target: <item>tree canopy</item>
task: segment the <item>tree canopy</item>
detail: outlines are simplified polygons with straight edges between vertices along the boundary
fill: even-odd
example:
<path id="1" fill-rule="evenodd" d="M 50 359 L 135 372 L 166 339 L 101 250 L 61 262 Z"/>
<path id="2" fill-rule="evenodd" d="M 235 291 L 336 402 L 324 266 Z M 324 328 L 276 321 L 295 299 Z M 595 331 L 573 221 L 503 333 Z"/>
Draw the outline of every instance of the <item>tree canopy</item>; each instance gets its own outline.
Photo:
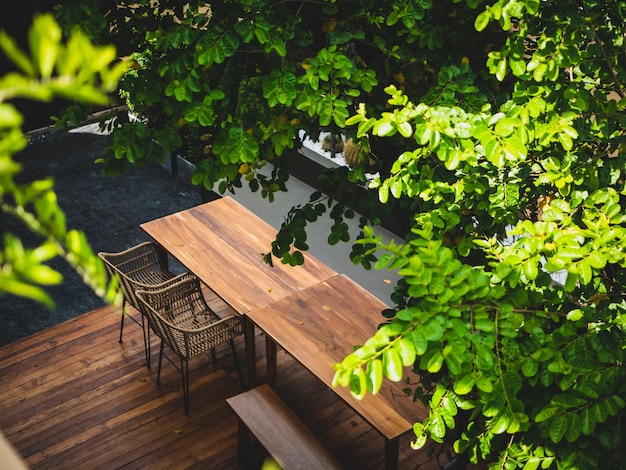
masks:
<path id="1" fill-rule="evenodd" d="M 266 198 L 283 189 L 302 131 L 314 138 L 323 130 L 352 139 L 358 158 L 349 166 L 323 176 L 329 189 L 346 180 L 369 191 L 355 191 L 332 198 L 316 192 L 309 203 L 291 210 L 272 248 L 273 255 L 289 263 L 298 263 L 298 250 L 306 249 L 306 226 L 329 208 L 336 221 L 329 242 L 348 241 L 342 222 L 358 201 L 364 230 L 354 243 L 353 261 L 400 272 L 386 324 L 336 368 L 336 386 L 348 386 L 356 396 L 377 392 L 382 380 L 405 381 L 407 391 L 430 406 L 430 417 L 414 426 L 416 450 L 429 439 L 453 442 L 455 451 L 500 468 L 618 468 L 622 462 L 621 430 L 625 401 L 625 217 L 624 138 L 626 5 L 609 0 L 498 0 L 395 0 L 293 1 L 236 0 L 221 2 L 70 2 L 56 11 L 67 25 L 82 24 L 96 40 L 114 43 L 137 64 L 120 84 L 134 119 L 120 115 L 111 121 L 114 157 L 102 162 L 110 172 L 176 150 L 197 162 L 196 183 L 232 192 L 245 183 Z M 392 211 L 400 214 L 407 227 L 400 239 L 385 245 L 371 228 Z"/>

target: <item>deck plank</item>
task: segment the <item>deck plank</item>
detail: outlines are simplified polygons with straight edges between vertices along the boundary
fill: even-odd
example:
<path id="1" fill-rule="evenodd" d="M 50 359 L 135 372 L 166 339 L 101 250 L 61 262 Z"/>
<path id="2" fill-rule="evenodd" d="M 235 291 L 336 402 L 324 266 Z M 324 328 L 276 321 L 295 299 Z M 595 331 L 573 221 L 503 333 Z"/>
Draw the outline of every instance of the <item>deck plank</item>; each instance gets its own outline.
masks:
<path id="1" fill-rule="evenodd" d="M 217 364 L 207 356 L 196 358 L 190 363 L 190 416 L 184 416 L 180 375 L 169 363 L 164 362 L 160 387 L 155 384 L 159 342 L 153 337 L 152 348 L 153 370 L 145 368 L 141 329 L 129 321 L 125 327 L 123 344 L 118 343 L 120 311 L 118 307 L 105 306 L 0 348 L 0 430 L 32 469 L 88 468 L 93 469 L 237 469 L 237 420 L 224 399 L 243 391 L 229 347 L 224 345 L 217 349 Z M 384 445 L 381 436 L 332 392 L 284 351 L 279 351 L 276 391 L 346 468 L 382 469 Z M 424 451 L 416 452 L 409 448 L 411 435 L 401 438 L 399 469 L 435 470 L 448 460 L 445 453 L 437 459 Z M 264 339 L 257 330 L 257 364 L 260 381 L 265 377 Z M 223 316 L 232 310 L 218 298 L 207 291 L 209 304 Z M 244 342 L 242 336 L 235 341 L 239 360 L 244 367 Z"/>

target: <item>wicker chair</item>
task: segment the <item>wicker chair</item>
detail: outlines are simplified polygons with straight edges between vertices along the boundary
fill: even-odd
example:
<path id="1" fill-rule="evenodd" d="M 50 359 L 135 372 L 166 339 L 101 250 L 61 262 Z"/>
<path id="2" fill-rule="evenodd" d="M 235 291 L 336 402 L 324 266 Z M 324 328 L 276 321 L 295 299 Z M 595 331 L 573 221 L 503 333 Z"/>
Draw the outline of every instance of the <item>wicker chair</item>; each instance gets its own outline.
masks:
<path id="1" fill-rule="evenodd" d="M 144 346 L 147 368 L 151 368 L 150 339 L 150 331 L 145 322 L 143 313 L 141 316 L 140 321 L 127 312 L 126 307 L 128 303 L 136 309 L 141 312 L 141 306 L 136 296 L 136 290 L 145 290 L 161 286 L 164 282 L 174 278 L 174 274 L 169 271 L 167 253 L 163 248 L 153 242 L 145 242 L 118 253 L 98 252 L 99 257 L 104 261 L 108 274 L 112 277 L 118 274 L 123 297 L 122 314 L 121 319 L 119 340 L 121 344 L 124 327 L 124 320 L 126 316 L 137 324 L 142 327 L 144 339 Z"/>
<path id="2" fill-rule="evenodd" d="M 201 289 L 200 281 L 193 274 L 189 274 L 182 279 L 170 282 L 162 289 L 137 292 L 137 296 L 144 307 L 144 313 L 148 318 L 152 329 L 161 339 L 157 380 L 157 386 L 159 383 L 163 356 L 182 373 L 185 414 L 189 415 L 189 359 L 202 353 L 210 351 L 212 359 L 215 363 L 215 347 L 225 342 L 230 343 L 242 386 L 243 379 L 233 339 L 244 332 L 240 316 L 231 315 L 221 319 L 207 304 Z M 164 351 L 165 345 L 179 357 L 180 365 L 176 364 Z"/>

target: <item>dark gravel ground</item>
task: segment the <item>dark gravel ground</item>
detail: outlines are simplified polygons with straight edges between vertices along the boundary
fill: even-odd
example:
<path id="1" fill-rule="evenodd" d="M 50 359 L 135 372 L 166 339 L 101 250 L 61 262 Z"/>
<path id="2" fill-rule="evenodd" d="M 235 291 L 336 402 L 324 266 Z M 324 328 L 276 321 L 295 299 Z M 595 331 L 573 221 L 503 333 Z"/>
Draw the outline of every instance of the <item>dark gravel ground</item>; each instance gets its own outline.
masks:
<path id="1" fill-rule="evenodd" d="M 53 176 L 58 200 L 66 215 L 68 227 L 84 231 L 94 251 L 120 251 L 150 238 L 138 226 L 144 222 L 197 205 L 202 201 L 198 192 L 172 175 L 164 168 L 155 164 L 133 169 L 123 177 L 106 177 L 101 174 L 101 167 L 93 162 L 101 156 L 108 140 L 107 136 L 89 132 L 76 132 L 58 136 L 53 135 L 36 139 L 16 158 L 25 166 L 20 178 L 28 181 Z M 59 257 L 49 263 L 64 275 L 63 284 L 48 289 L 57 306 L 53 312 L 35 302 L 14 296 L 0 295 L 0 346 L 7 344 L 101 306 L 103 302 L 83 283 L 78 275 Z M 9 230 L 20 237 L 25 245 L 33 246 L 37 238 L 0 212 L 0 233 Z"/>

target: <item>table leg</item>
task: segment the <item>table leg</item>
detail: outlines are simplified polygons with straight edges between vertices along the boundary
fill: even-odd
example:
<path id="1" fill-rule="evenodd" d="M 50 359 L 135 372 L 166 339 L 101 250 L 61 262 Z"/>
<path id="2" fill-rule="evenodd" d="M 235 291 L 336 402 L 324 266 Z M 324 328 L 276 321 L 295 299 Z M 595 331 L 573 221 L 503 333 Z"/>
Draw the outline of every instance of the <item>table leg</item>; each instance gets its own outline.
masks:
<path id="1" fill-rule="evenodd" d="M 256 349 L 255 338 L 254 323 L 246 316 L 244 316 L 243 321 L 246 356 L 246 363 L 248 370 L 248 387 L 253 388 L 256 384 L 257 381 L 256 376 Z"/>
<path id="2" fill-rule="evenodd" d="M 267 382 L 270 386 L 270 387 L 274 388 L 276 382 L 277 368 L 276 364 L 277 356 L 277 346 L 273 339 L 266 335 L 266 356 L 267 378 Z"/>
<path id="3" fill-rule="evenodd" d="M 399 438 L 393 439 L 385 439 L 385 470 L 396 470 L 398 466 Z"/>

